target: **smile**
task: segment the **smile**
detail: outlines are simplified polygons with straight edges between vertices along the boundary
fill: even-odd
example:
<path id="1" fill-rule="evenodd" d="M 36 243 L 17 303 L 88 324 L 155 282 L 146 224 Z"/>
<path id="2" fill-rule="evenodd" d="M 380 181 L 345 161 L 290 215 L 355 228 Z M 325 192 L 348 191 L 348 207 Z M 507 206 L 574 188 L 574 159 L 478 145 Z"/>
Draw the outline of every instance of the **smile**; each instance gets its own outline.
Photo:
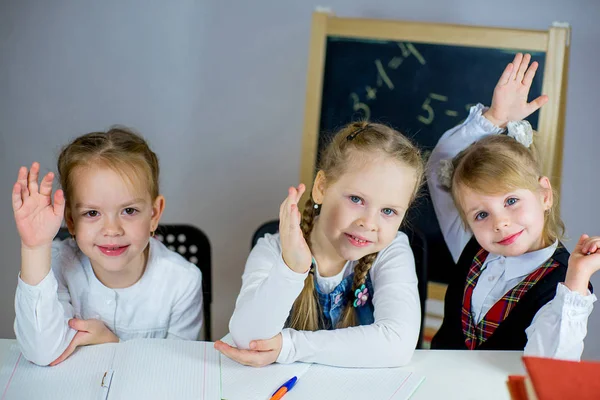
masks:
<path id="1" fill-rule="evenodd" d="M 521 231 L 507 237 L 498 242 L 498 244 L 506 246 L 511 244 L 514 243 L 523 232 L 523 230 L 521 230 Z"/>
<path id="2" fill-rule="evenodd" d="M 98 246 L 99 250 L 104 254 L 108 256 L 118 256 L 122 254 L 128 249 L 129 245 L 124 246 L 112 245 L 108 245 L 106 246 Z"/>
<path id="3" fill-rule="evenodd" d="M 353 246 L 358 247 L 364 247 L 372 243 L 372 242 L 364 238 L 345 233 L 344 235 L 345 235 L 348 240 Z"/>

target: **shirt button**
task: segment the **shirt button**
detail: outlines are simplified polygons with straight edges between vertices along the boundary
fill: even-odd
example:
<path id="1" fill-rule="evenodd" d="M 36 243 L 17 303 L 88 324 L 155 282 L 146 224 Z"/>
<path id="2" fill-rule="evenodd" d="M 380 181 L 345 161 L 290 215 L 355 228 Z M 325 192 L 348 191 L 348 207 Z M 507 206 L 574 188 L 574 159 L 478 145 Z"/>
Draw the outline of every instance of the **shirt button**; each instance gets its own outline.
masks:
<path id="1" fill-rule="evenodd" d="M 501 264 L 504 264 L 505 263 L 505 259 L 503 257 L 500 261 Z"/>
<path id="2" fill-rule="evenodd" d="M 491 282 L 492 282 L 497 278 L 494 276 L 490 276 L 489 278 L 488 276 L 488 281 Z"/>

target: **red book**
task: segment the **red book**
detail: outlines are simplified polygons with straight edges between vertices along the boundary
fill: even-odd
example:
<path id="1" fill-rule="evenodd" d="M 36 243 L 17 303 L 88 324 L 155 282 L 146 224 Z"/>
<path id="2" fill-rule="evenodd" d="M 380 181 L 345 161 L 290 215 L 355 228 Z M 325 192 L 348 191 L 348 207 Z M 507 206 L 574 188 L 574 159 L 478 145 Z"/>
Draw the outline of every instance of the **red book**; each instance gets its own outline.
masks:
<path id="1" fill-rule="evenodd" d="M 566 400 L 570 399 L 585 400 L 600 400 L 600 362 L 582 361 L 578 362 L 526 356 L 523 359 L 528 377 L 520 376 L 510 376 L 507 383 L 512 400 Z"/>

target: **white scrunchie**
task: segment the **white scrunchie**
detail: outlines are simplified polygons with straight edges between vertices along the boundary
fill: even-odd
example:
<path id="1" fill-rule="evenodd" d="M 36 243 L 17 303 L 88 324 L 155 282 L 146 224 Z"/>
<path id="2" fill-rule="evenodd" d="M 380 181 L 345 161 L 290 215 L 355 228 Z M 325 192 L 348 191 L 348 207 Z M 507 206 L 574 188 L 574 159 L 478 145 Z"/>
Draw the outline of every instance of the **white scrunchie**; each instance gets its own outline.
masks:
<path id="1" fill-rule="evenodd" d="M 514 138 L 518 142 L 525 146 L 525 147 L 529 148 L 533 142 L 533 130 L 529 122 L 525 120 L 520 121 L 512 121 L 508 122 L 507 127 L 508 132 L 507 135 Z"/>
<path id="2" fill-rule="evenodd" d="M 445 189 L 450 190 L 452 185 L 452 179 L 454 170 L 453 159 L 444 159 L 440 161 L 438 172 L 438 180 L 440 185 Z"/>

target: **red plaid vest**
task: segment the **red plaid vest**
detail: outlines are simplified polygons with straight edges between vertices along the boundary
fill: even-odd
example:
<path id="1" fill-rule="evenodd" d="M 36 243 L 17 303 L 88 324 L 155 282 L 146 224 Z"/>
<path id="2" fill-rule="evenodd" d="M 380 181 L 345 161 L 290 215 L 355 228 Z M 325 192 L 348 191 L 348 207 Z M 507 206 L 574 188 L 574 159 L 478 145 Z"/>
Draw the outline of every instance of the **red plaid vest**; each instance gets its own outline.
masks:
<path id="1" fill-rule="evenodd" d="M 494 332 L 499 325 L 506 319 L 510 312 L 522 296 L 541 279 L 560 264 L 551 258 L 530 274 L 513 288 L 508 291 L 499 301 L 495 303 L 480 322 L 476 325 L 471 313 L 471 302 L 472 294 L 482 271 L 481 267 L 484 263 L 489 253 L 481 248 L 474 258 L 470 269 L 468 273 L 464 291 L 462 310 L 462 325 L 466 346 L 471 351 L 486 341 Z"/>

